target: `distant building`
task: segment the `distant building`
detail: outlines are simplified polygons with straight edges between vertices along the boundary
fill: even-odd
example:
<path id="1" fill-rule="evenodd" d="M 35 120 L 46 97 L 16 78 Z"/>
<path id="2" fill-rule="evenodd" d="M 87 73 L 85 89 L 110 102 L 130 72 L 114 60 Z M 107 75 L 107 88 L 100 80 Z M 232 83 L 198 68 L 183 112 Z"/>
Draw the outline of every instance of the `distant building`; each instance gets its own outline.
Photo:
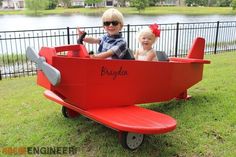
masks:
<path id="1" fill-rule="evenodd" d="M 88 7 L 109 7 L 116 6 L 117 4 L 117 0 L 104 0 L 103 2 L 99 3 L 91 4 L 89 5 L 85 3 L 85 0 L 72 0 L 71 2 L 71 6 L 75 6 Z"/>
<path id="2" fill-rule="evenodd" d="M 24 0 L 3 0 L 2 3 L 2 8 L 7 9 L 17 9 L 15 10 L 20 9 L 21 9 L 25 7 Z"/>
<path id="3" fill-rule="evenodd" d="M 158 0 L 160 1 L 155 4 L 158 6 L 185 6 L 185 0 Z"/>
<path id="4" fill-rule="evenodd" d="M 85 6 L 84 0 L 72 0 L 71 3 L 72 6 L 81 6 L 81 7 Z"/>
<path id="5" fill-rule="evenodd" d="M 158 6 L 174 6 L 178 5 L 179 1 L 180 0 L 161 0 L 157 3 L 155 4 Z"/>

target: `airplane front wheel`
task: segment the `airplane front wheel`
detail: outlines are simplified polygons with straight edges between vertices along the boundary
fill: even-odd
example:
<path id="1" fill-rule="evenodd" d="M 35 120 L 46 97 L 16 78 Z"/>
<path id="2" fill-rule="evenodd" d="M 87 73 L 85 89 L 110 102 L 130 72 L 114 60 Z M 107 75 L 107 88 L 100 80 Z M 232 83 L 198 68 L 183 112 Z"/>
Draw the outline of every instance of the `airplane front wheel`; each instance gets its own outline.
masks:
<path id="1" fill-rule="evenodd" d="M 144 134 L 140 134 L 128 132 L 120 132 L 119 138 L 122 146 L 127 149 L 134 150 L 136 149 L 143 143 L 144 139 Z"/>
<path id="2" fill-rule="evenodd" d="M 78 117 L 79 113 L 64 106 L 62 106 L 62 110 L 61 110 L 64 117 L 69 118 L 74 118 Z"/>

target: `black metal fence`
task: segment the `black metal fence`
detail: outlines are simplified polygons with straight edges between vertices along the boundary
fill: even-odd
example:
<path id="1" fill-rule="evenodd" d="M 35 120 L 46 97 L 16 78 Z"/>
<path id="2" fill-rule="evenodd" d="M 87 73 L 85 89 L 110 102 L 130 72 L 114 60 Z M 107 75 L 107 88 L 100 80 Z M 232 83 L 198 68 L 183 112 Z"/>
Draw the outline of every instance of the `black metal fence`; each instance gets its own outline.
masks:
<path id="1" fill-rule="evenodd" d="M 27 60 L 25 54 L 26 48 L 29 46 L 33 47 L 37 52 L 42 47 L 51 47 L 70 44 L 76 44 L 76 28 L 68 28 L 47 29 L 16 31 L 0 31 L 0 79 L 10 77 L 8 78 L 24 76 L 34 75 L 36 71 L 35 65 Z M 183 23 L 161 24 L 161 36 L 154 45 L 155 50 L 165 51 L 168 56 L 178 56 L 180 57 L 185 56 L 193 41 L 197 37 L 202 37 L 206 39 L 206 47 L 205 52 L 208 54 L 214 54 L 226 51 L 236 50 L 236 21 L 227 21 L 221 22 L 216 22 Z M 127 41 L 129 49 L 136 50 L 139 46 L 137 40 L 137 32 L 142 28 L 149 25 L 125 25 L 122 32 Z M 103 27 L 85 27 L 83 28 L 89 36 L 100 37 L 104 32 Z M 85 44 L 86 48 L 90 51 L 96 52 L 97 48 L 97 45 Z"/>

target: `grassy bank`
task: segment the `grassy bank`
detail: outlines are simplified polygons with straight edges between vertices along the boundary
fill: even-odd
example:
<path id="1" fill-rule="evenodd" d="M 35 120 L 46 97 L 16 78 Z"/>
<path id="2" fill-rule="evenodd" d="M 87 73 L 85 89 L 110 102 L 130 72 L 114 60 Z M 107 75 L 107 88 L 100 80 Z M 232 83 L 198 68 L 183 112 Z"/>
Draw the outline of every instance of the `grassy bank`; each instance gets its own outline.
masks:
<path id="1" fill-rule="evenodd" d="M 103 126 L 82 116 L 76 119 L 65 119 L 60 112 L 61 106 L 43 97 L 43 89 L 35 85 L 35 77 L 30 77 L 10 79 L 5 79 L 0 82 L 0 116 L 1 114 L 0 123 L 0 157 L 1 155 L 1 148 L 6 147 L 28 147 L 37 146 L 41 147 L 46 146 L 56 147 L 63 146 L 73 146 L 77 147 L 79 156 L 121 156 L 126 157 L 149 156 L 168 157 L 172 156 L 191 157 L 195 156 L 214 157 L 236 157 L 236 151 L 235 147 L 236 143 L 236 78 L 235 80 L 236 73 L 235 69 L 236 65 L 235 56 L 236 58 L 236 52 L 225 53 L 205 56 L 211 60 L 212 64 L 204 66 L 204 75 L 202 81 L 190 89 L 190 93 L 193 97 L 188 101 L 173 101 L 161 103 L 145 105 L 145 107 L 160 112 L 170 115 L 176 119 L 178 124 L 176 130 L 170 133 L 162 135 L 153 135 L 147 136 L 143 145 L 138 149 L 133 152 L 124 149 L 119 145 L 117 137 L 117 132 Z"/>
<path id="2" fill-rule="evenodd" d="M 129 7 L 131 8 L 118 8 L 122 13 L 127 14 L 134 14 L 153 15 L 172 14 L 177 14 L 196 15 L 207 15 L 212 14 L 212 15 L 216 14 L 235 15 L 236 11 L 232 11 L 232 7 L 148 7 L 144 10 L 140 12 L 135 8 Z M 70 9 L 58 8 L 54 10 L 45 10 L 40 12 L 41 15 L 56 14 L 72 14 L 76 13 L 85 14 L 91 14 L 98 15 L 96 14 L 101 14 L 108 8 L 72 8 Z M 32 14 L 31 12 L 26 10 L 19 11 L 14 11 L 10 10 L 8 11 L 4 11 L 0 10 L 0 15 L 7 14 L 11 15 L 14 14 Z"/>
<path id="3" fill-rule="evenodd" d="M 17 53 L 19 54 L 1 55 L 0 53 L 0 66 L 3 66 L 7 64 L 7 65 L 11 65 L 17 63 L 22 64 L 20 63 L 24 63 L 26 62 L 26 58 L 24 54 L 23 54 Z"/>

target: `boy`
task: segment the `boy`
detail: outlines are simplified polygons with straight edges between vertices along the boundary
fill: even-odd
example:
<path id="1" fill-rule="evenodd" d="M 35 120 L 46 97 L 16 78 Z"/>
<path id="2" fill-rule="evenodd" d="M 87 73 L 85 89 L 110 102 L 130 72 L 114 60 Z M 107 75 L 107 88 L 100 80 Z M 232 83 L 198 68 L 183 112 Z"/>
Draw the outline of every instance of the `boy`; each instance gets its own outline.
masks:
<path id="1" fill-rule="evenodd" d="M 102 58 L 121 59 L 131 59 L 131 56 L 127 48 L 127 46 L 126 42 L 122 36 L 121 32 L 120 32 L 123 27 L 124 24 L 123 19 L 123 15 L 117 10 L 113 8 L 112 8 L 105 11 L 102 17 L 104 31 L 108 32 L 100 38 L 89 37 L 85 37 L 83 41 L 88 43 L 95 44 L 99 44 L 98 50 L 98 54 L 90 55 L 91 58 Z M 83 32 L 78 28 L 77 31 L 80 36 Z"/>

